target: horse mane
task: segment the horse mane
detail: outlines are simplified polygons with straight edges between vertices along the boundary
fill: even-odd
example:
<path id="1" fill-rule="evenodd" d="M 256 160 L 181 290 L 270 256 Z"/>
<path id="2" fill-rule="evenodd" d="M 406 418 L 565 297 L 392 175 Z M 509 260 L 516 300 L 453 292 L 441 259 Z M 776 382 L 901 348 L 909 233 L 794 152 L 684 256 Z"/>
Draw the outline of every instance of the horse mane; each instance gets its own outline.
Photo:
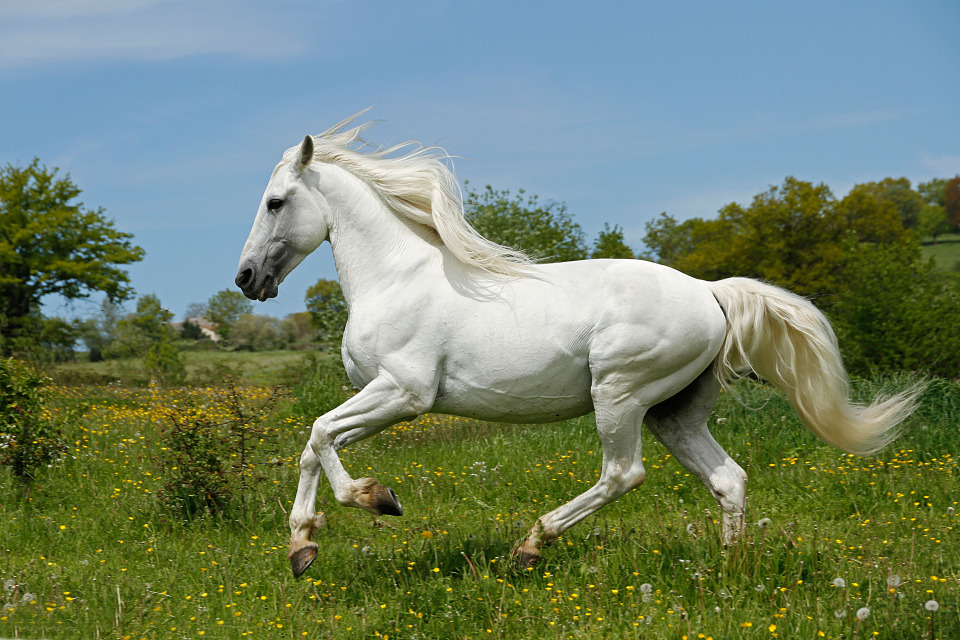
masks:
<path id="1" fill-rule="evenodd" d="M 534 263 L 525 253 L 493 242 L 482 236 L 466 221 L 461 190 L 450 166 L 451 157 L 440 147 L 426 147 L 415 141 L 404 142 L 388 148 L 375 146 L 363 138 L 363 133 L 375 125 L 375 121 L 352 126 L 363 111 L 346 119 L 314 138 L 314 160 L 338 165 L 365 182 L 373 188 L 392 212 L 436 231 L 443 244 L 457 260 L 492 274 L 511 277 L 529 275 L 534 269 Z M 281 165 L 295 161 L 300 150 L 298 145 L 285 152 Z"/>

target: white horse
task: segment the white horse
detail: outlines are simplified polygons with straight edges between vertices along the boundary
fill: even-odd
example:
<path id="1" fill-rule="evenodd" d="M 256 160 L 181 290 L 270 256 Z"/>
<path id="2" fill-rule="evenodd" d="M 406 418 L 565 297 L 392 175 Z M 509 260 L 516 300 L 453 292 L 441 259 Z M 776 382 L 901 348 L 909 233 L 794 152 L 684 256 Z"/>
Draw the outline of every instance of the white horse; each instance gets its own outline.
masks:
<path id="1" fill-rule="evenodd" d="M 402 515 L 395 493 L 372 478 L 352 479 L 336 451 L 396 423 L 430 412 L 523 423 L 550 422 L 594 412 L 604 454 L 599 482 L 573 500 L 540 517 L 514 554 L 523 566 L 532 565 L 548 545 L 569 528 L 644 481 L 640 428 L 644 422 L 680 463 L 703 481 L 722 508 L 724 540 L 733 544 L 743 527 L 746 474 L 709 434 L 707 420 L 723 383 L 751 371 L 785 391 L 804 424 L 822 440 L 857 455 L 876 451 L 896 435 L 894 427 L 914 409 L 918 387 L 862 407 L 849 404 L 847 379 L 833 332 L 824 316 L 804 299 L 770 285 L 741 277 L 707 283 L 660 265 L 637 260 L 598 260 L 536 265 L 520 253 L 485 240 L 465 221 L 459 189 L 441 150 L 408 143 L 385 150 L 371 147 L 360 137 L 370 125 L 352 126 L 357 115 L 285 152 L 271 177 L 240 259 L 236 283 L 251 300 L 275 297 L 286 275 L 325 240 L 329 239 L 349 313 L 341 351 L 347 374 L 361 392 L 316 420 L 301 458 L 299 486 L 291 513 L 289 557 L 294 575 L 299 577 L 319 553 L 311 534 L 325 522 L 314 508 L 322 468 L 339 503 L 379 514 Z"/>

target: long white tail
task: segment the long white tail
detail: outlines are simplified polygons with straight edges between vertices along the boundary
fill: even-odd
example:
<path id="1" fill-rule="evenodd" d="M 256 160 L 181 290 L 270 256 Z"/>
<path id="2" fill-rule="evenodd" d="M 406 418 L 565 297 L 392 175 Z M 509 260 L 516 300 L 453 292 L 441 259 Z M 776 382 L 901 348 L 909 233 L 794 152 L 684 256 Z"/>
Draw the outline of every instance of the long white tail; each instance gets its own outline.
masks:
<path id="1" fill-rule="evenodd" d="M 922 383 L 891 397 L 878 397 L 868 406 L 850 404 L 849 398 L 850 387 L 834 333 L 826 317 L 807 300 L 780 288 L 747 278 L 731 278 L 709 284 L 725 313 L 728 325 L 727 333 L 715 366 L 716 373 L 724 384 L 752 371 L 785 392 L 804 425 L 822 440 L 850 453 L 866 455 L 877 451 L 899 435 L 897 426 L 914 410 L 918 396 L 924 387 Z"/>

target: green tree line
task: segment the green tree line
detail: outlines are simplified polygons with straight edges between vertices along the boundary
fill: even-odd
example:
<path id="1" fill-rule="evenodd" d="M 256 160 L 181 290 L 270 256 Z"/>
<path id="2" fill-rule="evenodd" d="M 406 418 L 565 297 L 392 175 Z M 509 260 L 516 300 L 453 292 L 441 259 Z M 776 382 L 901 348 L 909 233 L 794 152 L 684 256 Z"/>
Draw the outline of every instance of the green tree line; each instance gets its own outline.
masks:
<path id="1" fill-rule="evenodd" d="M 863 374 L 877 370 L 916 370 L 954 378 L 960 368 L 960 287 L 957 275 L 937 269 L 921 252 L 921 239 L 935 243 L 947 234 L 960 232 L 960 180 L 960 176 L 913 185 L 904 177 L 860 184 L 839 200 L 827 186 L 791 178 L 755 196 L 749 205 L 727 204 L 714 217 L 679 220 L 665 213 L 645 225 L 644 249 L 639 255 L 627 244 L 622 227 L 606 224 L 591 242 L 565 205 L 520 192 L 466 186 L 465 217 L 481 234 L 499 243 L 520 249 L 543 262 L 607 258 L 654 260 L 708 281 L 736 275 L 760 278 L 811 298 L 833 319 L 850 368 Z M 178 324 L 154 294 L 140 295 L 134 311 L 125 313 L 122 305 L 135 297 L 125 266 L 144 258 L 131 234 L 117 230 L 102 208 L 89 209 L 76 201 L 82 191 L 69 178 L 35 161 L 25 167 L 6 166 L 0 170 L 0 354 L 52 359 L 73 358 L 75 344 L 82 342 L 90 359 L 142 358 L 146 367 L 175 379 L 182 373 L 181 349 L 211 344 L 212 329 L 219 348 L 258 350 L 337 347 L 347 318 L 346 304 L 337 281 L 321 279 L 306 292 L 305 311 L 282 319 L 253 313 L 253 304 L 233 288 L 217 292 L 205 302 L 192 304 Z M 98 316 L 80 322 L 42 316 L 42 297 L 55 293 L 70 301 L 96 293 L 106 294 Z"/>

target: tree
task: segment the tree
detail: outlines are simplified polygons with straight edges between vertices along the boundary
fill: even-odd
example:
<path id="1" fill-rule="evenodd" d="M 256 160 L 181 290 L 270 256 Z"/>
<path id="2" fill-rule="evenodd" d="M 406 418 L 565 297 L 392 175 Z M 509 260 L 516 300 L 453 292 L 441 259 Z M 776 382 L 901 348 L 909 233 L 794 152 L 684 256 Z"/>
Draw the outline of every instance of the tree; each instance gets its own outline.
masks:
<path id="1" fill-rule="evenodd" d="M 920 211 L 917 232 L 921 238 L 930 238 L 936 244 L 938 236 L 948 233 L 950 229 L 945 210 L 943 206 L 935 203 L 927 203 Z"/>
<path id="2" fill-rule="evenodd" d="M 226 339 L 229 335 L 231 328 L 241 315 L 252 313 L 253 305 L 241 292 L 228 289 L 224 289 L 213 295 L 207 302 L 207 311 L 208 319 L 218 324 L 217 332 Z"/>
<path id="3" fill-rule="evenodd" d="M 912 229 L 916 227 L 919 221 L 919 213 L 925 203 L 923 196 L 912 188 L 910 182 L 906 177 L 896 179 L 888 177 L 879 182 L 871 182 L 856 185 L 850 193 L 858 191 L 875 196 L 880 202 L 889 202 L 895 206 L 904 228 Z"/>
<path id="4" fill-rule="evenodd" d="M 278 320 L 270 316 L 255 314 L 245 314 L 240 316 L 231 328 L 231 342 L 236 348 L 258 351 L 276 349 L 282 346 L 280 334 L 280 324 Z"/>
<path id="5" fill-rule="evenodd" d="M 947 218 L 952 230 L 960 230 L 960 174 L 946 182 L 944 189 L 944 200 L 943 204 Z"/>
<path id="6" fill-rule="evenodd" d="M 185 320 L 193 318 L 204 317 L 207 315 L 208 311 L 207 303 L 194 302 L 187 305 L 184 316 Z"/>
<path id="7" fill-rule="evenodd" d="M 633 259 L 636 257 L 630 247 L 626 244 L 622 228 L 618 224 L 611 228 L 608 223 L 604 223 L 604 228 L 598 235 L 594 242 L 594 247 L 589 258 L 596 259 L 600 258 Z"/>
<path id="8" fill-rule="evenodd" d="M 944 202 L 947 180 L 942 178 L 934 178 L 927 182 L 918 184 L 917 191 L 923 199 L 925 203 L 944 206 Z"/>
<path id="9" fill-rule="evenodd" d="M 482 192 L 468 190 L 465 205 L 467 221 L 482 235 L 495 243 L 524 251 L 534 258 L 546 262 L 556 262 L 586 259 L 588 253 L 583 230 L 571 217 L 564 204 L 553 202 L 542 204 L 536 195 L 525 197 L 525 191 L 521 190 L 515 197 L 508 190 L 498 191 L 488 185 Z"/>
<path id="10" fill-rule="evenodd" d="M 280 337 L 285 348 L 292 349 L 306 348 L 312 343 L 316 341 L 318 336 L 318 332 L 313 322 L 313 315 L 308 311 L 304 311 L 286 316 L 281 322 L 280 327 Z M 342 324 L 340 330 L 342 334 Z"/>
<path id="11" fill-rule="evenodd" d="M 736 275 L 754 277 L 778 284 L 806 296 L 821 296 L 835 293 L 844 286 L 841 272 L 845 257 L 846 241 L 901 244 L 914 237 L 904 229 L 894 203 L 882 201 L 868 189 L 854 190 L 842 201 L 837 201 L 826 184 L 815 185 L 788 176 L 783 185 L 756 196 L 748 207 L 733 203 L 721 208 L 718 218 L 711 220 L 694 219 L 679 223 L 664 214 L 649 230 L 643 241 L 657 255 L 667 255 L 671 266 L 699 278 L 713 280 Z"/>
<path id="12" fill-rule="evenodd" d="M 859 244 L 850 246 L 843 274 L 848 286 L 839 292 L 830 315 L 838 334 L 846 365 L 852 371 L 866 375 L 879 370 L 920 371 L 952 379 L 960 368 L 960 298 L 957 278 L 952 274 L 939 271 L 931 260 L 924 260 L 918 242 L 903 245 Z"/>
<path id="13" fill-rule="evenodd" d="M 123 301 L 132 295 L 128 274 L 119 266 L 139 261 L 145 254 L 143 249 L 131 243 L 132 235 L 117 230 L 101 208 L 90 210 L 75 202 L 81 191 L 68 176 L 58 177 L 56 168 L 48 169 L 36 159 L 25 168 L 8 165 L 0 170 L 0 327 L 5 335 L 28 331 L 30 313 L 39 310 L 43 296 L 58 294 L 67 299 L 87 297 L 94 291 L 105 292 L 110 300 Z"/>
<path id="14" fill-rule="evenodd" d="M 154 294 L 146 294 L 138 298 L 135 312 L 127 315 L 117 321 L 113 339 L 103 351 L 104 358 L 133 358 L 146 356 L 157 342 L 169 342 L 174 336 L 169 323 L 173 316 L 171 312 L 164 308 L 159 298 Z"/>
<path id="15" fill-rule="evenodd" d="M 337 340 L 342 336 L 348 317 L 347 306 L 339 282 L 332 280 L 321 279 L 307 290 L 305 297 L 306 308 L 310 315 L 313 326 L 321 332 L 326 340 Z"/>

